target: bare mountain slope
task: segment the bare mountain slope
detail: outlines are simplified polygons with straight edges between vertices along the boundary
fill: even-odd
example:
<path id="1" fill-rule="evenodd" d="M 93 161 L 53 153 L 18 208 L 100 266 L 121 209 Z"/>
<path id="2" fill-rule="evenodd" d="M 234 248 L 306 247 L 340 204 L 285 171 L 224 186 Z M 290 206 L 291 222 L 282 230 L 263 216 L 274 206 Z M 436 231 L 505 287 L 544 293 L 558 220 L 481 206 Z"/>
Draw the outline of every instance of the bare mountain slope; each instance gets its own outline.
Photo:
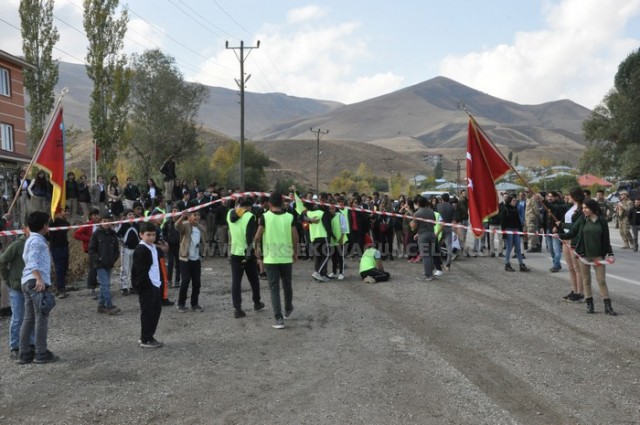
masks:
<path id="1" fill-rule="evenodd" d="M 521 105 L 496 98 L 443 77 L 433 79 L 395 92 L 351 105 L 346 105 L 321 115 L 303 119 L 273 127 L 256 137 L 267 140 L 308 138 L 310 127 L 329 129 L 331 138 L 335 140 L 351 140 L 370 143 L 398 151 L 426 151 L 446 149 L 465 150 L 467 115 L 457 107 L 459 102 L 463 102 L 496 144 L 514 152 L 519 152 L 544 148 L 556 153 L 563 159 L 570 159 L 583 150 L 582 122 L 588 117 L 589 110 L 568 100 L 552 102 L 539 105 Z"/>

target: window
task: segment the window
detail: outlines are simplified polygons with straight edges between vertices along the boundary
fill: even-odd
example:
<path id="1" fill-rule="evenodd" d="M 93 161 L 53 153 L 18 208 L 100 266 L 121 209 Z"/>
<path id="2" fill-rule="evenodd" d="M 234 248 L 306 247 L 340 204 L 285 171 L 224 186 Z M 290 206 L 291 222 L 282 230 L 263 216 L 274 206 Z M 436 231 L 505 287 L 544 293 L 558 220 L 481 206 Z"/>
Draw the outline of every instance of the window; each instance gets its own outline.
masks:
<path id="1" fill-rule="evenodd" d="M 12 125 L 3 123 L 0 123 L 0 135 L 1 149 L 7 151 L 13 152 L 14 148 L 14 143 L 13 134 L 14 130 Z"/>
<path id="2" fill-rule="evenodd" d="M 4 68 L 0 68 L 0 95 L 10 96 L 11 95 L 10 90 L 10 75 L 9 70 L 8 70 Z"/>

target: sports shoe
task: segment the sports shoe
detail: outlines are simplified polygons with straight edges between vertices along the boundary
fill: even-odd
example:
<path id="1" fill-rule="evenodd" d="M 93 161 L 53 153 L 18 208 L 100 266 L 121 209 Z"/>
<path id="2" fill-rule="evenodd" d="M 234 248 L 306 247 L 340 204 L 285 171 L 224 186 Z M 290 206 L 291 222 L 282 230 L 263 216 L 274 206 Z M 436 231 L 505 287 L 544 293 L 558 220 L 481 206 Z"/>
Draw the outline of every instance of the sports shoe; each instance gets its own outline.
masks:
<path id="1" fill-rule="evenodd" d="M 444 272 L 440 270 L 435 270 L 433 274 L 433 275 L 437 277 L 439 276 L 443 276 L 444 274 Z"/>
<path id="2" fill-rule="evenodd" d="M 338 276 L 334 273 L 330 273 L 327 277 L 330 279 L 336 279 L 337 277 Z"/>
<path id="3" fill-rule="evenodd" d="M 555 267 L 553 267 L 548 270 L 552 273 L 556 273 L 560 271 L 560 269 Z"/>
<path id="4" fill-rule="evenodd" d="M 163 342 L 158 341 L 154 338 L 151 338 L 150 340 L 146 342 L 142 342 L 140 339 L 139 343 L 140 347 L 145 348 L 159 348 L 163 346 Z"/>
<path id="5" fill-rule="evenodd" d="M 312 277 L 318 281 L 322 281 L 322 277 L 319 272 L 314 272 L 312 275 Z"/>
<path id="6" fill-rule="evenodd" d="M 121 289 L 121 295 L 126 296 L 130 295 L 129 289 L 125 288 L 123 289 Z"/>
<path id="7" fill-rule="evenodd" d="M 278 329 L 284 329 L 285 327 L 283 318 L 278 318 L 273 326 L 273 328 Z"/>
<path id="8" fill-rule="evenodd" d="M 121 309 L 115 306 L 110 306 L 112 307 L 106 308 L 106 314 L 109 315 L 116 315 L 120 313 L 121 311 Z"/>
<path id="9" fill-rule="evenodd" d="M 17 363 L 22 365 L 31 363 L 34 361 L 35 357 L 35 353 L 32 351 L 28 352 L 30 353 L 24 354 L 19 354 L 19 357 Z"/>
<path id="10" fill-rule="evenodd" d="M 266 272 L 261 272 L 263 273 L 259 273 L 259 278 L 262 279 L 267 279 L 267 275 Z"/>
<path id="11" fill-rule="evenodd" d="M 107 312 L 107 308 L 105 306 L 101 305 L 99 305 L 97 309 L 97 312 L 100 314 L 106 314 Z"/>
<path id="12" fill-rule="evenodd" d="M 426 282 L 432 281 L 434 280 L 434 276 L 421 276 L 416 278 L 417 281 Z"/>
<path id="13" fill-rule="evenodd" d="M 363 279 L 364 283 L 372 284 L 376 283 L 376 279 L 371 276 L 368 276 Z"/>
<path id="14" fill-rule="evenodd" d="M 285 310 L 284 315 L 284 319 L 290 319 L 291 316 L 294 310 L 294 308 L 292 305 L 290 310 Z"/>
<path id="15" fill-rule="evenodd" d="M 505 271 L 510 272 L 515 272 L 515 271 L 510 264 L 506 264 L 505 267 Z"/>
<path id="16" fill-rule="evenodd" d="M 67 294 L 66 290 L 62 289 L 61 291 L 60 289 L 57 295 L 58 299 L 64 299 L 68 297 L 68 292 Z"/>
<path id="17" fill-rule="evenodd" d="M 265 308 L 265 304 L 261 302 L 256 302 L 258 303 L 254 303 L 254 311 L 260 311 L 264 309 Z"/>
<path id="18" fill-rule="evenodd" d="M 531 270 L 531 269 L 527 267 L 523 262 L 519 267 L 520 272 L 530 272 Z"/>
<path id="19" fill-rule="evenodd" d="M 175 305 L 175 302 L 168 299 L 163 299 L 161 303 L 162 306 L 171 306 Z"/>
<path id="20" fill-rule="evenodd" d="M 185 307 L 187 306 L 182 305 L 178 305 L 177 307 L 177 311 L 180 313 L 185 313 L 189 310 Z"/>
<path id="21" fill-rule="evenodd" d="M 561 298 L 566 301 L 567 301 L 569 297 L 571 297 L 574 293 L 573 291 L 569 291 L 571 292 Z"/>
<path id="22" fill-rule="evenodd" d="M 197 305 L 191 307 L 192 311 L 202 313 L 204 310 L 201 306 Z"/>
<path id="23" fill-rule="evenodd" d="M 34 363 L 38 364 L 42 364 L 55 362 L 59 360 L 59 357 L 53 354 L 51 351 L 47 350 L 44 354 L 36 355 L 35 358 Z"/>
<path id="24" fill-rule="evenodd" d="M 13 360 L 18 360 L 20 356 L 19 355 L 19 349 L 17 348 L 15 349 L 11 349 L 10 354 L 10 358 Z"/>
<path id="25" fill-rule="evenodd" d="M 237 318 L 242 318 L 246 317 L 246 314 L 243 310 L 239 309 L 235 309 L 234 314 L 234 318 L 239 319 Z"/>
<path id="26" fill-rule="evenodd" d="M 321 277 L 320 281 L 323 282 L 328 282 L 332 280 L 327 276 L 321 276 Z"/>
<path id="27" fill-rule="evenodd" d="M 581 297 L 580 294 L 575 293 L 571 293 L 567 298 L 566 301 L 571 302 L 579 302 L 581 301 Z"/>
<path id="28" fill-rule="evenodd" d="M 490 255 L 491 258 L 495 258 L 496 256 L 496 254 L 492 252 Z"/>
<path id="29" fill-rule="evenodd" d="M 342 273 L 338 274 L 337 279 L 337 280 L 341 281 L 345 279 L 345 277 Z"/>

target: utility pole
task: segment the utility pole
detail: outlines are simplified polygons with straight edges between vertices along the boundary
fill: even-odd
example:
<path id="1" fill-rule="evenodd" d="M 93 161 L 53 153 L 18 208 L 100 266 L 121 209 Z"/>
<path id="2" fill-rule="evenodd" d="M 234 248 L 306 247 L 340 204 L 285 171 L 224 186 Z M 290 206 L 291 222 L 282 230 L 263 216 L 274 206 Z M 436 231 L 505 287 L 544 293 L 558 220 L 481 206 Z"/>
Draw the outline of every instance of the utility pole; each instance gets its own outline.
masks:
<path id="1" fill-rule="evenodd" d="M 245 98 L 244 94 L 246 81 L 250 78 L 249 74 L 245 80 L 244 63 L 251 50 L 256 49 L 260 47 L 260 42 L 258 39 L 256 46 L 248 47 L 244 46 L 244 42 L 242 40 L 239 47 L 229 47 L 229 42 L 225 41 L 225 47 L 234 51 L 240 63 L 240 80 L 236 79 L 235 80 L 240 89 L 240 108 L 241 106 L 240 115 L 240 148 L 239 171 L 240 177 L 240 190 L 244 191 L 245 187 L 244 168 L 244 145 L 245 137 L 244 124 L 245 112 L 244 108 L 245 104 Z M 249 50 L 249 51 L 245 57 L 245 50 Z M 239 55 L 235 50 L 239 50 Z"/>
<path id="2" fill-rule="evenodd" d="M 316 130 L 312 129 L 314 128 L 309 128 L 311 132 L 316 134 L 317 147 L 316 152 L 316 191 L 319 195 L 319 167 L 320 145 L 320 137 L 321 135 L 325 135 L 329 133 L 329 130 L 323 131 L 319 128 Z"/>

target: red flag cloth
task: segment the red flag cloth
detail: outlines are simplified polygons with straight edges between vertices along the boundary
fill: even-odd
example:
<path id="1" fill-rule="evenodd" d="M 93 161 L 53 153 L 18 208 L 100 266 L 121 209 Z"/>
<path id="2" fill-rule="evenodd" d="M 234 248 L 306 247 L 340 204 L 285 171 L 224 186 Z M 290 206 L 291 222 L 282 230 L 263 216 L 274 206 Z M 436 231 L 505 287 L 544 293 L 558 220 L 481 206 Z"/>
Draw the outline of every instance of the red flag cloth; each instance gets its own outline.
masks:
<path id="1" fill-rule="evenodd" d="M 486 138 L 473 119 L 469 119 L 466 161 L 466 167 L 468 191 L 468 201 L 470 224 L 475 235 L 479 237 L 483 232 L 483 221 L 498 212 L 498 200 L 495 183 L 499 179 L 511 169 L 510 165 L 490 141 Z"/>
<path id="2" fill-rule="evenodd" d="M 49 128 L 46 129 L 42 144 L 35 156 L 34 163 L 39 167 L 49 173 L 50 177 L 50 182 L 53 187 L 51 206 L 51 217 L 55 216 L 55 212 L 58 207 L 64 209 L 66 201 L 65 186 L 65 152 L 64 133 L 63 108 L 59 105 L 54 112 L 54 118 Z"/>

